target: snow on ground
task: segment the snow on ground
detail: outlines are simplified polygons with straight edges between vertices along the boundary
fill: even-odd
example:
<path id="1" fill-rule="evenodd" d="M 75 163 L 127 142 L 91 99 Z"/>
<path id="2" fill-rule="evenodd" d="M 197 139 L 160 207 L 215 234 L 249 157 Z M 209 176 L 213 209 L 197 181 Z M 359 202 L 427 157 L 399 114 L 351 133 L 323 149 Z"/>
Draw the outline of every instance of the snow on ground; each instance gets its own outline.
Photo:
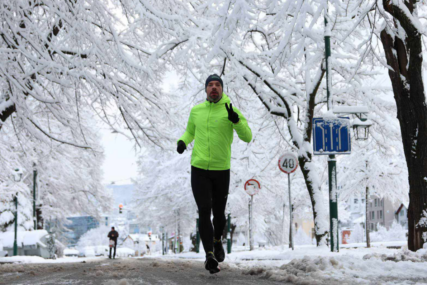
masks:
<path id="1" fill-rule="evenodd" d="M 237 268 L 242 269 L 244 274 L 256 276 L 277 281 L 290 282 L 295 284 L 405 284 L 427 284 L 427 249 L 422 249 L 416 252 L 409 252 L 404 245 L 401 249 L 386 248 L 392 246 L 402 246 L 407 242 L 385 242 L 383 243 L 373 243 L 371 248 L 365 248 L 363 244 L 352 244 L 341 246 L 339 253 L 332 253 L 328 247 L 316 247 L 311 245 L 303 246 L 296 246 L 294 251 L 286 247 L 260 248 L 253 251 L 249 251 L 239 248 L 227 256 L 225 262 L 220 265 L 225 270 L 229 268 Z M 84 258 L 62 258 L 55 260 L 48 260 L 38 257 L 17 256 L 0 258 L 0 262 L 41 263 L 88 262 L 103 259 L 106 257 Z M 171 254 L 163 256 L 159 253 L 137 258 L 144 258 L 153 259 L 153 262 L 170 262 L 177 259 L 187 259 L 204 261 L 204 252 L 198 253 Z"/>
<path id="2" fill-rule="evenodd" d="M 52 259 L 45 259 L 41 257 L 37 256 L 14 256 L 10 257 L 1 257 L 0 260 L 0 264 L 5 263 L 21 263 L 25 264 L 32 263 L 73 263 L 86 261 L 85 262 L 95 261 L 101 259 L 105 259 L 105 257 L 101 257 L 83 258 L 72 257 L 58 258 L 54 260 Z"/>
<path id="3" fill-rule="evenodd" d="M 416 285 L 427 284 L 427 249 L 422 249 L 415 253 L 408 251 L 405 246 L 401 249 L 391 249 L 386 247 L 406 244 L 406 242 L 389 242 L 385 243 L 375 243 L 371 249 L 361 247 L 362 244 L 352 244 L 341 247 L 339 253 L 332 253 L 328 247 L 302 246 L 297 246 L 294 251 L 288 248 L 280 247 L 265 249 L 258 249 L 251 252 L 247 251 L 234 252 L 227 256 L 223 266 L 237 267 L 243 269 L 245 274 L 255 275 L 277 281 L 291 282 L 295 284 L 418 284 Z M 177 255 L 155 256 L 164 259 L 170 259 L 179 258 L 204 260 L 204 252 L 199 254 L 193 253 L 186 253 Z"/>

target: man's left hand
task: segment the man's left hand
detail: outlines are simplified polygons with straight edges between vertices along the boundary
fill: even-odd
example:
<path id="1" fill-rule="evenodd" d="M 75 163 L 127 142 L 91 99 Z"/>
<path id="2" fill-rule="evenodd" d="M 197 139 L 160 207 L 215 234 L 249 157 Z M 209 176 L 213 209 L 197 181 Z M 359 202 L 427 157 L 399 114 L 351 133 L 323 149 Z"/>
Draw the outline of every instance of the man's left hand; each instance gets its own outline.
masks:
<path id="1" fill-rule="evenodd" d="M 231 102 L 229 107 L 227 103 L 226 102 L 225 106 L 227 110 L 228 114 L 228 118 L 231 122 L 235 124 L 239 122 L 239 117 L 237 113 L 233 110 L 232 104 Z"/>

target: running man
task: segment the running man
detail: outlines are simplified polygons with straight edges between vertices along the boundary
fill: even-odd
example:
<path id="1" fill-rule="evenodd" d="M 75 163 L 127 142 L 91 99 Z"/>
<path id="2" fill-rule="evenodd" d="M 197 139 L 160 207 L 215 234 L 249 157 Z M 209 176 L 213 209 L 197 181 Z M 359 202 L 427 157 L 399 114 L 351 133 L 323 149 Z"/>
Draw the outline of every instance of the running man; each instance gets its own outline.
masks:
<path id="1" fill-rule="evenodd" d="M 178 141 L 177 150 L 181 155 L 190 143 L 195 140 L 191 161 L 191 179 L 192 189 L 199 212 L 199 230 L 206 256 L 205 267 L 211 274 L 219 272 L 218 262 L 224 261 L 225 255 L 221 238 L 226 223 L 225 210 L 229 190 L 230 174 L 231 145 L 233 140 L 233 129 L 237 132 L 240 139 L 249 143 L 252 138 L 252 133 L 245 118 L 237 108 L 233 107 L 228 96 L 223 93 L 223 82 L 219 75 L 213 74 L 208 77 L 205 84 L 205 89 L 207 96 L 206 101 L 193 107 L 190 114 L 186 130 L 183 136 Z M 213 226 L 211 219 L 211 213 L 213 213 Z"/>

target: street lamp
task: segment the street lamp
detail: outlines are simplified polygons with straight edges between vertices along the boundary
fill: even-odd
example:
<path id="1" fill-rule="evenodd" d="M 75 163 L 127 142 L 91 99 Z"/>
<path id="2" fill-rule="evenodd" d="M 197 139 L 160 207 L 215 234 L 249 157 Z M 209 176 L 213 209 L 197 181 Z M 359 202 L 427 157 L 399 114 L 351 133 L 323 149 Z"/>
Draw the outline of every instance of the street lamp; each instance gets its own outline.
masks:
<path id="1" fill-rule="evenodd" d="M 16 256 L 18 255 L 17 238 L 18 220 L 18 197 L 17 199 L 18 194 L 17 192 L 14 198 L 15 208 L 15 231 L 14 242 L 13 255 Z M 22 171 L 18 168 L 16 169 L 15 170 L 14 177 L 14 181 L 16 182 L 20 182 L 22 178 Z"/>
<path id="2" fill-rule="evenodd" d="M 37 225 L 36 208 L 36 188 L 37 182 L 36 184 L 37 174 L 37 165 L 34 161 L 33 166 L 33 216 L 34 226 L 34 230 L 37 230 Z"/>
<path id="3" fill-rule="evenodd" d="M 352 126 L 354 130 L 356 140 L 367 140 L 369 136 L 369 127 L 372 126 L 372 121 L 366 118 L 369 111 L 368 107 L 364 106 L 335 106 L 333 109 L 333 113 L 339 115 L 354 115 L 356 118 L 353 119 Z"/>
<path id="4" fill-rule="evenodd" d="M 372 122 L 370 121 L 366 118 L 359 118 L 359 117 L 355 119 L 354 118 L 352 126 L 354 126 L 353 127 L 356 140 L 367 140 L 369 136 L 369 129 L 372 125 Z"/>

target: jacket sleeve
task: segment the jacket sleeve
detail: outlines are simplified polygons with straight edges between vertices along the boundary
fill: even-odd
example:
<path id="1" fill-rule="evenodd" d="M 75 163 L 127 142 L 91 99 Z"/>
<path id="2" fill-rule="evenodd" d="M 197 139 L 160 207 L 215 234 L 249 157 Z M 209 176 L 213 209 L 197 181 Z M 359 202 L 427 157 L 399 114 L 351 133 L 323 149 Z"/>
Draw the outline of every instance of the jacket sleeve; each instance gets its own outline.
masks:
<path id="1" fill-rule="evenodd" d="M 252 133 L 250 128 L 246 119 L 240 111 L 236 108 L 235 109 L 236 112 L 239 116 L 239 121 L 237 124 L 233 124 L 234 131 L 235 129 L 237 133 L 239 138 L 245 142 L 249 143 L 252 139 Z"/>
<path id="2" fill-rule="evenodd" d="M 191 111 L 190 114 L 185 133 L 180 137 L 178 141 L 180 140 L 184 141 L 187 147 L 194 139 L 195 133 L 195 125 L 193 119 L 193 111 Z"/>

